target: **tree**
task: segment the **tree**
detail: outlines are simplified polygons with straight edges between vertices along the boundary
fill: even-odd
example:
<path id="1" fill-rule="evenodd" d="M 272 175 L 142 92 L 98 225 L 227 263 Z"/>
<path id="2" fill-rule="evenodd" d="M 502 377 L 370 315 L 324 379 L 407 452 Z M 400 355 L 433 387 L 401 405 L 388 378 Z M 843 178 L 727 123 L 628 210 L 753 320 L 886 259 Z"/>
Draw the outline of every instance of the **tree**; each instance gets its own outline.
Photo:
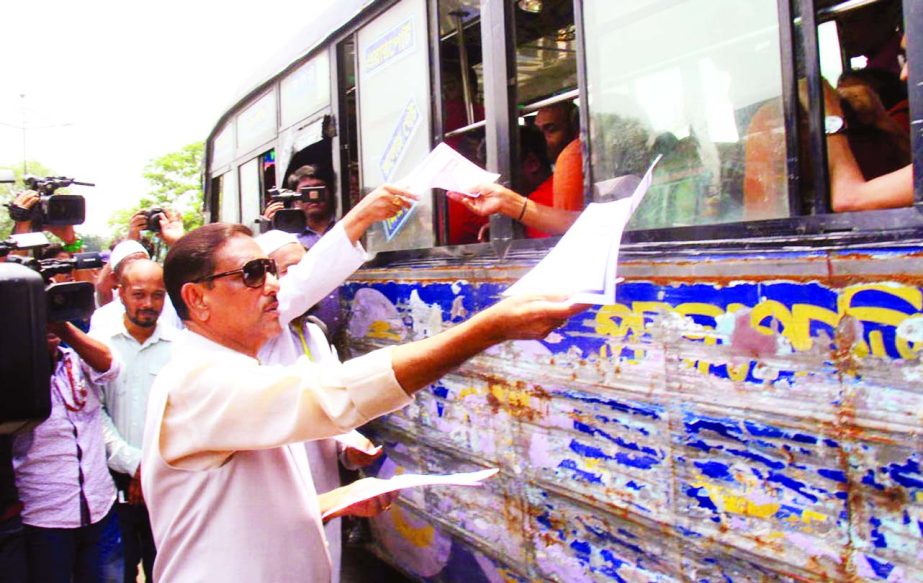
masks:
<path id="1" fill-rule="evenodd" d="M 22 192 L 25 188 L 23 180 L 22 164 L 0 166 L 0 168 L 5 169 L 12 170 L 15 176 L 16 182 L 13 184 L 0 184 L 0 200 L 3 204 L 12 203 L 17 193 Z M 0 209 L 0 240 L 5 240 L 12 233 L 13 223 L 5 206 Z M 38 162 L 34 161 L 27 161 L 28 174 L 35 176 L 44 177 L 54 175 L 54 172 Z M 66 189 L 61 189 L 60 192 L 66 192 Z"/>
<path id="2" fill-rule="evenodd" d="M 130 219 L 137 211 L 154 207 L 171 208 L 182 214 L 185 229 L 188 231 L 202 225 L 204 221 L 203 210 L 203 195 L 201 179 L 204 150 L 204 143 L 196 142 L 185 146 L 177 151 L 169 153 L 149 161 L 145 167 L 143 176 L 151 186 L 151 190 L 133 207 L 117 211 L 110 217 L 109 222 L 115 236 L 119 237 L 127 234 Z"/>

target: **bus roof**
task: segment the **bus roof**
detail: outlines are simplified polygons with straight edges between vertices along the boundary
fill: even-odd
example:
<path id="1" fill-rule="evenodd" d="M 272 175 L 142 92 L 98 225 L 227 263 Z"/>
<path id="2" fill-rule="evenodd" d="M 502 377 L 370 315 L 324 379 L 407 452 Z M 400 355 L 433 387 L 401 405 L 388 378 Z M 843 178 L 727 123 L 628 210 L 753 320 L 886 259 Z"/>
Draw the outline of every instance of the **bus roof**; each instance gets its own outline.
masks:
<path id="1" fill-rule="evenodd" d="M 223 112 L 209 135 L 209 139 L 216 135 L 230 115 L 262 91 L 281 74 L 291 68 L 309 54 L 324 44 L 364 10 L 381 0 L 335 0 L 312 21 L 304 26 L 297 35 L 293 38 L 258 70 L 254 71 L 242 81 L 229 104 Z"/>

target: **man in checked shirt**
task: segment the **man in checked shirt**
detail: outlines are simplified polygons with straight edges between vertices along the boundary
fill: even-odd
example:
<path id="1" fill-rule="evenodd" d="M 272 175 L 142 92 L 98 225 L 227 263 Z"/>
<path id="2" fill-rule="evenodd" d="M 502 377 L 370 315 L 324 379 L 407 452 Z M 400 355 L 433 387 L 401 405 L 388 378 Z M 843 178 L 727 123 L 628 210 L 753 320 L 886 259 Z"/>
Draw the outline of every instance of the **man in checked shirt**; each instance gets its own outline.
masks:
<path id="1" fill-rule="evenodd" d="M 51 412 L 49 418 L 29 431 L 16 435 L 13 446 L 13 462 L 16 484 L 23 507 L 21 515 L 24 528 L 30 581 L 83 582 L 103 580 L 102 550 L 108 542 L 105 536 L 114 514 L 115 487 L 107 469 L 102 424 L 102 408 L 98 384 L 111 380 L 119 374 L 120 366 L 110 350 L 102 343 L 87 336 L 72 324 L 65 322 L 48 323 L 48 346 L 51 363 Z"/>

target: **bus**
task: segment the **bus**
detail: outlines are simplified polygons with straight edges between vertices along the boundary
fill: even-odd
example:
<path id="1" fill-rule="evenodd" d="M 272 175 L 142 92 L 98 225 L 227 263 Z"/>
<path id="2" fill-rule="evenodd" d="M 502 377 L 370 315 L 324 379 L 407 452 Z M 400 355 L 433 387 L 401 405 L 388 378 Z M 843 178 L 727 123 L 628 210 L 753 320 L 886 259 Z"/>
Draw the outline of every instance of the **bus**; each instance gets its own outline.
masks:
<path id="1" fill-rule="evenodd" d="M 392 510 L 369 521 L 375 553 L 416 580 L 442 581 L 922 581 L 923 566 L 923 0 L 341 0 L 307 24 L 286 52 L 252 76 L 207 140 L 204 205 L 210 219 L 256 226 L 270 191 L 306 163 L 328 166 L 335 174 L 339 216 L 375 186 L 402 178 L 437 144 L 445 142 L 523 195 L 530 193 L 524 154 L 528 132 L 546 132 L 541 113 L 562 106 L 576 136 L 581 205 L 615 199 L 618 185 L 641 175 L 658 155 L 653 184 L 622 239 L 615 304 L 594 307 L 542 341 L 511 342 L 481 354 L 417 395 L 414 403 L 363 428 L 388 453 L 372 475 L 501 470 L 480 487 L 406 490 Z M 403 216 L 370 229 L 364 245 L 373 257 L 341 289 L 341 356 L 430 336 L 484 308 L 547 254 L 559 238 L 530 236 L 515 216 L 469 217 L 441 191 L 433 190 Z M 870 186 L 876 176 L 900 176 L 908 200 L 861 210 L 840 202 L 838 157 L 848 150 Z M 899 80 L 903 63 L 909 64 L 909 82 Z"/>

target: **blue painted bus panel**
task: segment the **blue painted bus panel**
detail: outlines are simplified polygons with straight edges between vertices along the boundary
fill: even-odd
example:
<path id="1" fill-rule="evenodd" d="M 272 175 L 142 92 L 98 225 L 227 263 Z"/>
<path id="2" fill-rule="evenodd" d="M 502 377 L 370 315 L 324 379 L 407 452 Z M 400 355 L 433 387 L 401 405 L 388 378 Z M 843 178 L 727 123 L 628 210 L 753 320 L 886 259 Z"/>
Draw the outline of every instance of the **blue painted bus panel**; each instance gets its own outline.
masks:
<path id="1" fill-rule="evenodd" d="M 919 282 L 852 279 L 839 285 L 799 278 L 726 282 L 717 277 L 690 281 L 632 280 L 619 285 L 615 304 L 593 308 L 541 341 L 508 342 L 485 352 L 417 395 L 414 403 L 366 428 L 385 443 L 389 457 L 381 470 L 444 473 L 498 466 L 502 472 L 479 488 L 439 488 L 407 493 L 396 509 L 374 522 L 390 525 L 378 543 L 395 564 L 430 580 L 521 580 L 600 581 L 923 580 L 923 437 L 923 364 L 923 294 Z M 386 271 L 363 273 L 345 287 L 350 349 L 355 353 L 436 334 L 494 303 L 508 283 L 500 270 L 466 271 L 463 279 L 437 268 L 421 268 L 398 280 Z M 895 250 L 884 261 L 908 260 Z"/>

